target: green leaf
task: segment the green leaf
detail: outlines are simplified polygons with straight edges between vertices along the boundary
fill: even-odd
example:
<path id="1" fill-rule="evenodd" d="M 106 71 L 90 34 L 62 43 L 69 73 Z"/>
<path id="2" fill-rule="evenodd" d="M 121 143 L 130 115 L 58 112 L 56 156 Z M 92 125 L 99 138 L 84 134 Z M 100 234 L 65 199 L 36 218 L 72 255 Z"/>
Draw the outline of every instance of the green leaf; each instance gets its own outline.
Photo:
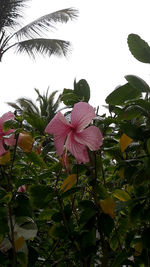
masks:
<path id="1" fill-rule="evenodd" d="M 43 160 L 41 156 L 36 153 L 32 151 L 32 152 L 26 154 L 29 160 L 37 166 L 41 167 L 46 168 L 47 166 Z"/>
<path id="2" fill-rule="evenodd" d="M 65 89 L 64 88 L 63 93 L 61 97 L 61 99 L 65 105 L 70 106 L 72 106 L 76 103 L 80 101 L 79 96 L 76 95 L 73 90 L 69 89 Z"/>
<path id="3" fill-rule="evenodd" d="M 119 189 L 116 189 L 113 194 L 113 196 L 121 201 L 124 201 L 122 202 L 127 201 L 131 199 L 128 193 L 123 190 Z"/>
<path id="4" fill-rule="evenodd" d="M 121 120 L 131 120 L 137 118 L 141 116 L 141 114 L 144 114 L 145 116 L 146 111 L 144 109 L 137 105 L 131 105 L 133 106 L 128 106 L 125 110 L 121 110 L 123 111 L 119 113 L 118 118 Z"/>
<path id="5" fill-rule="evenodd" d="M 51 200 L 53 196 L 53 190 L 50 186 L 42 185 L 33 185 L 32 187 L 31 185 L 30 192 L 31 200 L 34 206 L 38 208 L 43 208 L 47 206 L 47 205 Z"/>
<path id="6" fill-rule="evenodd" d="M 54 222 L 61 222 L 63 219 L 63 217 L 61 213 L 59 212 L 57 212 L 53 214 L 51 218 Z"/>
<path id="7" fill-rule="evenodd" d="M 38 218 L 39 221 L 45 221 L 46 219 L 46 221 L 50 220 L 54 212 L 52 209 L 47 209 L 49 208 L 45 209 L 40 213 L 40 214 Z"/>
<path id="8" fill-rule="evenodd" d="M 128 83 L 124 84 L 126 85 L 121 86 L 116 89 L 110 94 L 108 95 L 106 99 L 106 103 L 110 104 L 111 105 L 120 105 L 124 104 L 127 100 L 128 101 L 132 100 L 140 96 L 141 95 L 141 91 L 138 89 L 133 87 Z"/>
<path id="9" fill-rule="evenodd" d="M 81 212 L 80 220 L 80 224 L 85 225 L 91 218 L 95 216 L 96 212 L 96 210 L 92 208 L 89 207 L 89 208 L 84 209 L 82 213 Z"/>
<path id="10" fill-rule="evenodd" d="M 30 113 L 30 115 L 25 115 L 25 118 L 29 124 L 30 124 L 36 129 L 40 132 L 44 132 L 46 125 L 47 121 L 46 123 L 46 119 L 45 121 L 43 117 L 42 119 L 39 115 Z"/>
<path id="11" fill-rule="evenodd" d="M 100 215 L 100 220 L 103 233 L 108 237 L 109 237 L 114 227 L 114 223 L 113 219 L 108 215 L 103 213 Z"/>
<path id="12" fill-rule="evenodd" d="M 21 266 L 23 267 L 27 267 L 28 265 L 28 258 L 26 254 L 22 252 L 19 251 L 17 254 L 17 259 Z"/>
<path id="13" fill-rule="evenodd" d="M 142 92 L 149 92 L 150 90 L 149 86 L 144 80 L 137 76 L 133 75 L 129 75 L 125 76 L 126 79 L 131 85 L 132 86 L 136 89 L 137 89 Z"/>
<path id="14" fill-rule="evenodd" d="M 7 130 L 14 128 L 12 129 L 17 129 L 19 126 L 18 122 L 14 120 L 9 120 L 3 123 L 3 130 L 5 131 L 9 131 Z"/>
<path id="15" fill-rule="evenodd" d="M 99 185 L 97 189 L 97 193 L 98 193 L 100 199 L 104 199 L 108 197 L 109 197 L 109 195 L 106 189 L 103 185 Z"/>
<path id="16" fill-rule="evenodd" d="M 127 122 L 123 123 L 120 124 L 120 129 L 123 130 L 121 131 L 131 138 L 135 140 L 143 140 L 143 133 L 141 128 L 129 122 L 125 123 Z"/>
<path id="17" fill-rule="evenodd" d="M 144 229 L 144 230 L 141 237 L 142 239 L 143 246 L 148 249 L 149 247 L 150 249 L 150 237 L 149 239 L 150 235 L 150 228 L 146 228 L 148 229 Z"/>
<path id="18" fill-rule="evenodd" d="M 119 252 L 114 261 L 112 265 L 112 267 L 118 267 L 122 266 L 123 261 L 126 259 L 127 259 L 128 256 L 127 255 L 125 250 L 121 250 L 123 251 Z"/>
<path id="19" fill-rule="evenodd" d="M 96 239 L 96 233 L 95 228 L 93 228 L 87 232 L 83 233 L 81 239 L 81 246 L 84 248 L 94 245 L 95 245 Z"/>
<path id="20" fill-rule="evenodd" d="M 80 81 L 76 83 L 76 79 L 74 82 L 74 91 L 79 97 L 81 101 L 88 102 L 90 98 L 90 88 L 86 80 L 82 79 Z"/>
<path id="21" fill-rule="evenodd" d="M 7 204 L 11 201 L 12 197 L 12 193 L 10 192 L 8 192 L 0 201 L 0 203 L 6 203 Z"/>
<path id="22" fill-rule="evenodd" d="M 130 51 L 135 58 L 141 62 L 146 63 L 150 63 L 150 48 L 147 42 L 146 42 L 142 39 L 141 38 L 141 37 L 135 34 L 130 34 L 128 37 L 128 44 Z"/>
<path id="23" fill-rule="evenodd" d="M 78 192 L 81 192 L 79 191 L 83 188 L 80 186 L 76 186 L 72 187 L 72 188 L 68 190 L 63 193 L 62 193 L 61 197 L 64 198 L 66 198 Z"/>
<path id="24" fill-rule="evenodd" d="M 7 218 L 0 218 L 0 236 L 2 233 L 2 235 L 9 232 L 9 230 Z"/>
<path id="25" fill-rule="evenodd" d="M 142 108 L 146 111 L 150 112 L 150 103 L 148 101 L 141 99 L 140 99 L 136 101 L 136 104 Z"/>
<path id="26" fill-rule="evenodd" d="M 65 226 L 57 224 L 54 224 L 50 229 L 49 233 L 50 235 L 51 236 L 56 239 L 62 239 L 66 238 L 68 234 Z"/>
<path id="27" fill-rule="evenodd" d="M 87 208 L 95 209 L 95 205 L 94 205 L 93 201 L 89 200 L 83 200 L 79 202 L 79 206 L 83 209 L 87 209 L 85 208 L 89 209 Z"/>
<path id="28" fill-rule="evenodd" d="M 0 187 L 0 200 L 4 198 L 3 197 L 7 194 L 6 190 Z"/>
<path id="29" fill-rule="evenodd" d="M 21 217 L 25 216 L 32 217 L 33 213 L 32 215 L 32 210 L 30 202 L 28 196 L 24 194 L 19 194 L 16 196 L 15 203 L 15 216 L 17 217 Z"/>

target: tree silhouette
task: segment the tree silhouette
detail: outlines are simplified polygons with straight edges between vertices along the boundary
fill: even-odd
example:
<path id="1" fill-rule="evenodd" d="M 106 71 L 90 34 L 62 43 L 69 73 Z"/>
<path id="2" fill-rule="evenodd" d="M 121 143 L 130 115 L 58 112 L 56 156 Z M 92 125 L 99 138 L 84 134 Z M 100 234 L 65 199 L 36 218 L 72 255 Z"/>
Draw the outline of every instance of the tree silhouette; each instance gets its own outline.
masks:
<path id="1" fill-rule="evenodd" d="M 0 62 L 5 52 L 14 47 L 18 53 L 25 52 L 34 59 L 37 53 L 50 56 L 53 54 L 59 56 L 63 55 L 66 56 L 69 50 L 70 46 L 70 42 L 62 40 L 56 39 L 51 39 L 43 38 L 44 34 L 50 29 L 55 29 L 54 24 L 58 22 L 66 23 L 70 20 L 76 19 L 78 14 L 77 10 L 73 8 L 69 8 L 57 11 L 43 16 L 20 28 L 19 22 L 22 15 L 21 9 L 25 7 L 25 3 L 29 0 L 0 0 Z"/>

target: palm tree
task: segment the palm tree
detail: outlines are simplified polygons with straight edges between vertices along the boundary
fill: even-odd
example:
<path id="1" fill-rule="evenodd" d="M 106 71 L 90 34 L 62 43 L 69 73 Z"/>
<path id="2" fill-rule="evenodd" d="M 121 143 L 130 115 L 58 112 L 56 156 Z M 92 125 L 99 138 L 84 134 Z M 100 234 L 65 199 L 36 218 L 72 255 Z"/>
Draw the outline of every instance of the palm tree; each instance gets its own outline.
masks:
<path id="1" fill-rule="evenodd" d="M 27 122 L 36 130 L 41 131 L 39 132 L 43 133 L 45 128 L 48 123 L 57 113 L 60 110 L 61 96 L 60 94 L 56 99 L 56 95 L 58 91 L 55 91 L 50 94 L 49 93 L 49 87 L 46 92 L 42 96 L 37 88 L 35 90 L 38 96 L 36 100 L 37 103 L 28 98 L 20 98 L 16 100 L 16 103 L 10 102 L 6 103 L 10 106 L 16 110 L 17 115 L 22 115 Z"/>
<path id="2" fill-rule="evenodd" d="M 12 48 L 16 48 L 16 52 L 26 52 L 30 56 L 34 58 L 37 53 L 43 54 L 47 54 L 49 57 L 53 54 L 59 56 L 63 55 L 66 56 L 70 46 L 70 42 L 62 40 L 56 39 L 51 39 L 43 38 L 43 34 L 51 28 L 54 29 L 54 24 L 58 22 L 66 23 L 70 20 L 76 19 L 78 14 L 77 10 L 73 8 L 69 8 L 61 10 L 48 14 L 37 19 L 23 27 L 18 29 L 18 25 L 20 28 L 19 21 L 22 16 L 21 14 L 21 10 L 25 5 L 28 0 L 0 0 L 0 62 L 5 52 Z"/>

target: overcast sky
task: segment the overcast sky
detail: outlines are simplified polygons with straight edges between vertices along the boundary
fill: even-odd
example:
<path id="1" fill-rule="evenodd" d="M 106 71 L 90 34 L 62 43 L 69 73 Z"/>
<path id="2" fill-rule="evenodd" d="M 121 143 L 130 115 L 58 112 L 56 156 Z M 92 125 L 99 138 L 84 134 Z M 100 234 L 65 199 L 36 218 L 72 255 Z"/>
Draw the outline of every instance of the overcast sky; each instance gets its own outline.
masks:
<path id="1" fill-rule="evenodd" d="M 71 41 L 73 47 L 72 52 L 69 58 L 45 57 L 37 57 L 35 62 L 26 55 L 16 55 L 12 49 L 4 55 L 3 60 L 0 64 L 1 93 L 0 102 L 0 113 L 1 115 L 11 109 L 4 102 L 13 101 L 20 97 L 29 97 L 35 100 L 37 96 L 33 88 L 38 88 L 41 93 L 47 90 L 49 85 L 51 92 L 58 89 L 61 93 L 65 87 L 72 89 L 74 80 L 86 79 L 90 86 L 91 90 L 91 99 L 90 103 L 95 107 L 99 105 L 101 111 L 105 110 L 100 107 L 105 105 L 105 97 L 117 86 L 125 83 L 124 76 L 130 74 L 138 75 L 150 83 L 150 65 L 138 62 L 130 53 L 127 44 L 127 37 L 130 33 L 134 33 L 138 34 L 150 44 L 150 17 L 149 13 L 150 9 L 150 0 L 55 0 L 32 0 L 28 2 L 28 7 L 24 11 L 25 16 L 24 25 L 43 15 L 65 8 L 74 7 L 79 10 L 79 16 L 78 20 L 61 25 L 57 23 L 57 31 L 49 33 L 48 37 L 57 38 Z"/>

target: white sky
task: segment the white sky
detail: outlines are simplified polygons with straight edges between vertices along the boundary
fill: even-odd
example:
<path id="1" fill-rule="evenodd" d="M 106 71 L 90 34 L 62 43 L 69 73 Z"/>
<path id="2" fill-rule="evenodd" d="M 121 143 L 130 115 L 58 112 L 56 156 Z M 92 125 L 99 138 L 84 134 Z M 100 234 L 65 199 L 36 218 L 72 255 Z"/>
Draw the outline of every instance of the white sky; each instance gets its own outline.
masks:
<path id="1" fill-rule="evenodd" d="M 79 16 L 78 20 L 64 24 L 56 24 L 57 31 L 49 33 L 48 37 L 67 40 L 72 42 L 73 46 L 73 50 L 68 59 L 64 58 L 50 57 L 37 57 L 35 62 L 26 55 L 15 55 L 13 49 L 4 54 L 3 60 L 0 64 L 1 97 L 0 100 L 0 115 L 12 109 L 4 103 L 10 101 L 14 102 L 18 97 L 29 97 L 35 100 L 37 96 L 33 88 L 38 88 L 41 93 L 47 90 L 49 85 L 51 92 L 58 89 L 61 93 L 65 87 L 73 90 L 73 84 L 74 80 L 86 79 L 90 86 L 91 90 L 91 99 L 90 103 L 95 107 L 99 105 L 100 111 L 105 112 L 101 106 L 105 104 L 105 99 L 108 94 L 112 92 L 115 87 L 125 83 L 124 76 L 130 74 L 138 75 L 150 83 L 150 65 L 139 62 L 130 54 L 127 43 L 127 34 L 134 33 L 138 34 L 150 44 L 150 1 L 148 0 L 41 0 L 32 0 L 28 2 L 28 8 L 24 10 L 25 16 L 24 25 L 43 15 L 65 8 L 74 7 L 79 10 Z"/>

